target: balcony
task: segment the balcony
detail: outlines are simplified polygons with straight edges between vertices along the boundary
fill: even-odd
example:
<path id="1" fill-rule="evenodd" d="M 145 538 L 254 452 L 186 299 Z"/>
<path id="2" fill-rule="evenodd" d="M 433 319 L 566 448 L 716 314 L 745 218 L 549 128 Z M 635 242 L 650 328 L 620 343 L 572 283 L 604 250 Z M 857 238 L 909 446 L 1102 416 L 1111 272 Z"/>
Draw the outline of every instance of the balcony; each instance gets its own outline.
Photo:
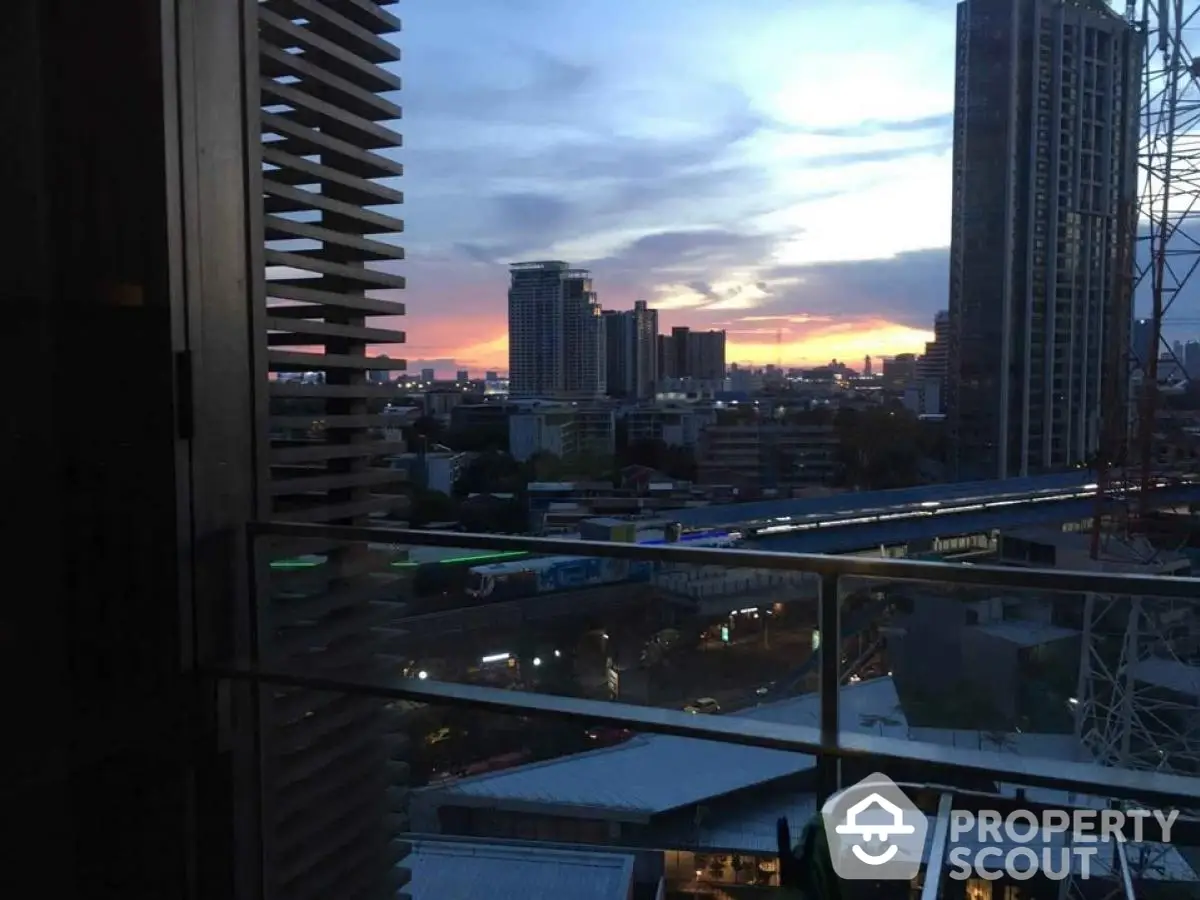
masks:
<path id="1" fill-rule="evenodd" d="M 998 898 L 1180 896 L 1198 887 L 1200 782 L 1196 777 L 1196 609 L 1200 596 L 1195 579 L 707 549 L 681 544 L 651 546 L 520 537 L 271 523 L 252 527 L 257 605 L 243 657 L 216 670 L 235 721 L 255 724 L 232 732 L 256 736 L 251 777 L 257 788 L 265 896 L 328 897 L 346 872 L 375 872 L 376 896 L 455 897 L 656 897 L 794 895 L 781 881 L 777 821 L 786 818 L 796 839 L 829 799 L 867 775 L 883 772 L 928 818 L 919 874 L 904 881 L 869 883 L 872 896 Z M 1019 877 L 962 879 L 954 863 L 990 847 L 988 839 L 955 829 L 956 814 L 1015 811 L 1183 809 L 1167 837 L 1151 823 L 1140 841 L 1099 840 L 1087 871 L 1039 863 Z"/>

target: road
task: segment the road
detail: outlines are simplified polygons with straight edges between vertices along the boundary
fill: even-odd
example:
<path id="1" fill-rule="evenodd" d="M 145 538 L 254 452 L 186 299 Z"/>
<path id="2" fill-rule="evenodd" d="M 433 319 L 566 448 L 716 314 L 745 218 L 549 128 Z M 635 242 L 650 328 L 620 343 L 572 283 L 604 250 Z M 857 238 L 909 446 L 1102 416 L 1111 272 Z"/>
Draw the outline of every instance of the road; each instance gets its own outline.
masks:
<path id="1" fill-rule="evenodd" d="M 773 630 L 765 647 L 761 635 L 754 635 L 729 643 L 709 642 L 687 653 L 674 656 L 651 670 L 650 703 L 660 706 L 683 706 L 700 697 L 711 697 L 719 701 L 724 709 L 750 705 L 757 701 L 756 689 L 794 670 L 809 658 L 812 652 L 812 630 L 807 628 Z"/>

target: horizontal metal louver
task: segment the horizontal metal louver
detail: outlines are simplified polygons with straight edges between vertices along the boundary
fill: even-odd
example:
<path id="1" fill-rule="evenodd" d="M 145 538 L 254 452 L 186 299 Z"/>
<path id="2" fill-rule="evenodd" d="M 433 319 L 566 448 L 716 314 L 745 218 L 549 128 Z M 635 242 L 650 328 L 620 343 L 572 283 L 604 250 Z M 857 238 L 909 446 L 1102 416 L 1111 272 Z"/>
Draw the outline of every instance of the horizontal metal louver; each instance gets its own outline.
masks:
<path id="1" fill-rule="evenodd" d="M 405 286 L 397 264 L 405 256 L 395 237 L 404 229 L 396 211 L 403 198 L 395 180 L 404 172 L 393 151 L 402 144 L 394 125 L 402 111 L 389 96 L 401 87 L 393 65 L 401 58 L 394 38 L 402 26 L 386 4 L 369 0 L 260 0 L 258 7 L 265 304 L 259 319 L 266 332 L 270 432 L 266 505 L 273 520 L 350 524 L 406 506 L 402 473 L 388 466 L 387 457 L 403 448 L 383 409 L 393 390 L 376 373 L 405 369 L 405 361 L 381 355 L 406 338 L 392 319 L 405 313 L 394 293 Z M 299 691 L 266 691 L 262 697 L 264 885 L 269 900 L 395 900 L 409 877 L 401 862 L 408 848 L 393 837 L 405 828 L 407 766 L 397 715 L 379 700 Z M 264 666 L 368 680 L 387 675 L 383 650 L 394 635 L 377 627 L 395 616 L 400 585 L 386 552 L 334 544 L 318 547 L 277 542 L 257 548 L 261 579 L 260 652 Z M 322 562 L 309 568 L 270 567 L 270 562 L 306 554 Z"/>

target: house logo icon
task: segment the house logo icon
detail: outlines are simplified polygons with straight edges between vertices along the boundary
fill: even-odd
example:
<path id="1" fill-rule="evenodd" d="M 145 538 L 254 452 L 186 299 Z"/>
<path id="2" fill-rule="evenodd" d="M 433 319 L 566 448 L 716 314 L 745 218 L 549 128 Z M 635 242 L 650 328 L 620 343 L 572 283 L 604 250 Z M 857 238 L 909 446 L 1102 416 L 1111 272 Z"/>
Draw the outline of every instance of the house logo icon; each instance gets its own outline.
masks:
<path id="1" fill-rule="evenodd" d="M 822 808 L 822 816 L 834 868 L 840 878 L 850 880 L 908 880 L 918 875 L 924 854 L 928 820 L 893 781 L 883 774 L 877 773 L 831 797 Z"/>

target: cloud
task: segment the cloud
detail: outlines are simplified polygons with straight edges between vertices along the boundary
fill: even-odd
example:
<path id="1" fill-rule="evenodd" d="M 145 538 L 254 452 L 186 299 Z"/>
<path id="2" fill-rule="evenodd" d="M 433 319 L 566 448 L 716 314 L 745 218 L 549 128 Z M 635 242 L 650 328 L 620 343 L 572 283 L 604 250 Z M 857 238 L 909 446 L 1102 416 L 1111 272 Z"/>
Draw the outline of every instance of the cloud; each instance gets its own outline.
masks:
<path id="1" fill-rule="evenodd" d="M 801 266 L 781 266 L 767 272 L 768 280 L 782 285 L 772 290 L 771 306 L 810 311 L 814 315 L 828 318 L 859 315 L 880 317 L 889 321 L 919 328 L 929 327 L 935 313 L 948 306 L 949 260 L 948 247 L 900 254 L 886 259 Z"/>
<path id="2" fill-rule="evenodd" d="M 935 131 L 949 133 L 953 123 L 953 112 L 945 112 L 911 119 L 893 120 L 866 120 L 846 126 L 807 129 L 802 126 L 792 129 L 798 132 L 816 136 L 862 138 L 892 133 L 903 134 L 907 133 Z"/>
<path id="3" fill-rule="evenodd" d="M 830 316 L 818 316 L 805 313 L 797 314 L 769 315 L 748 316 L 740 318 L 740 322 L 770 322 L 794 324 L 805 324 L 817 322 L 829 322 L 834 319 Z"/>
<path id="4" fill-rule="evenodd" d="M 656 232 L 644 235 L 629 242 L 609 256 L 588 263 L 593 270 L 609 274 L 628 273 L 679 273 L 694 272 L 698 276 L 729 265 L 759 259 L 769 251 L 775 239 L 771 236 L 711 228 Z M 701 277 L 695 277 L 684 282 L 701 294 L 712 294 L 712 285 Z"/>
<path id="5" fill-rule="evenodd" d="M 407 261 L 398 270 L 408 278 L 405 356 L 461 367 L 505 368 L 507 262 L 525 258 L 559 258 L 591 269 L 602 304 L 621 309 L 642 298 L 661 308 L 663 327 L 732 321 L 747 352 L 774 361 L 773 330 L 782 328 L 795 353 L 824 351 L 861 333 L 879 345 L 914 340 L 944 304 L 948 271 L 943 246 L 948 242 L 949 186 L 948 127 L 953 98 L 953 7 L 925 8 L 925 0 L 865 0 L 855 42 L 850 48 L 814 42 L 797 57 L 798 36 L 834 33 L 844 20 L 843 2 L 760 0 L 752 18 L 718 0 L 674 4 L 513 1 L 457 0 L 452 4 L 419 4 L 405 11 L 403 148 Z M 894 37 L 900 27 L 922 53 L 899 48 Z M 765 329 L 766 349 L 756 348 L 754 329 Z M 836 317 L 847 329 L 823 329 Z"/>

